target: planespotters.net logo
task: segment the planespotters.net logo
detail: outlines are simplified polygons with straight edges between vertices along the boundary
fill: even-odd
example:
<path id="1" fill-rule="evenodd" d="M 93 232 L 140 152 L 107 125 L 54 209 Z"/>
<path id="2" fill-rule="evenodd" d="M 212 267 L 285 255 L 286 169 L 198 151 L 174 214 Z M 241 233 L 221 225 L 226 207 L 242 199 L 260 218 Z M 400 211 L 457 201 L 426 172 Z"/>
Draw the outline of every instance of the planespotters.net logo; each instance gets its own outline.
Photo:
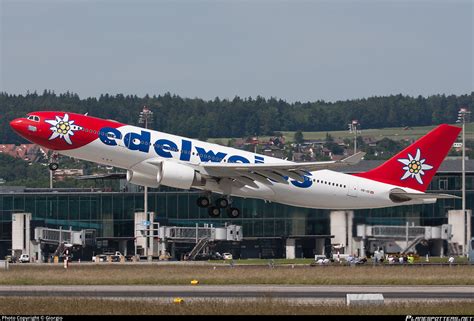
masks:
<path id="1" fill-rule="evenodd" d="M 74 124 L 74 120 L 69 120 L 69 115 L 66 113 L 63 118 L 56 116 L 54 120 L 46 120 L 45 122 L 51 125 L 50 130 L 52 131 L 52 135 L 49 138 L 50 141 L 58 137 L 65 140 L 69 145 L 72 145 L 71 136 L 73 136 L 75 131 L 83 129 L 81 127 Z"/>
<path id="2" fill-rule="evenodd" d="M 415 316 L 407 315 L 405 319 L 405 321 L 474 321 L 474 317 L 470 316 Z"/>

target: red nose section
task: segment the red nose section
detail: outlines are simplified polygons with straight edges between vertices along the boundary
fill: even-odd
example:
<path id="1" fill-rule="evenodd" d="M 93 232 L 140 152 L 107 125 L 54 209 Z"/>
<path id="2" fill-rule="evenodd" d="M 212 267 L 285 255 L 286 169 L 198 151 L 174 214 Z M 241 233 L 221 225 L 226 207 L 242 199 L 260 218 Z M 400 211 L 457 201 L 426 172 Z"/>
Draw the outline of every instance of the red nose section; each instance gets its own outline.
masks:
<path id="1" fill-rule="evenodd" d="M 27 118 L 19 118 L 10 122 L 11 128 L 20 135 L 30 141 L 44 147 L 54 150 L 68 150 L 82 147 L 96 140 L 100 140 L 100 130 L 107 127 L 118 128 L 126 125 L 116 122 L 114 122 L 84 115 L 68 112 L 52 111 L 30 112 Z"/>
<path id="2" fill-rule="evenodd" d="M 24 118 L 17 118 L 10 122 L 10 127 L 21 136 L 34 143 L 40 144 L 41 146 L 41 142 L 45 137 L 45 133 L 44 126 L 38 121 L 32 121 L 28 119 Z"/>
<path id="3" fill-rule="evenodd" d="M 15 119 L 12 121 L 10 123 L 11 128 L 17 132 L 19 134 L 23 136 L 25 136 L 27 129 L 27 120 L 23 118 L 17 118 L 19 119 Z"/>

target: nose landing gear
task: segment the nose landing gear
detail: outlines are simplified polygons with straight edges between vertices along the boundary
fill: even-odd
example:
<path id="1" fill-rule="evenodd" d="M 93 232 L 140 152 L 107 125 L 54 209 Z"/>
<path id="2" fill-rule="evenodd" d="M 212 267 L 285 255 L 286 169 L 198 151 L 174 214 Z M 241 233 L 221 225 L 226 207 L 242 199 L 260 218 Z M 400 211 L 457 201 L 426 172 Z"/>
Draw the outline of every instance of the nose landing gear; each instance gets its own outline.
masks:
<path id="1" fill-rule="evenodd" d="M 58 164 L 59 159 L 59 155 L 56 153 L 52 153 L 52 154 L 49 161 L 49 165 L 48 165 L 50 170 L 52 171 L 56 171 L 59 167 L 59 162 Z"/>

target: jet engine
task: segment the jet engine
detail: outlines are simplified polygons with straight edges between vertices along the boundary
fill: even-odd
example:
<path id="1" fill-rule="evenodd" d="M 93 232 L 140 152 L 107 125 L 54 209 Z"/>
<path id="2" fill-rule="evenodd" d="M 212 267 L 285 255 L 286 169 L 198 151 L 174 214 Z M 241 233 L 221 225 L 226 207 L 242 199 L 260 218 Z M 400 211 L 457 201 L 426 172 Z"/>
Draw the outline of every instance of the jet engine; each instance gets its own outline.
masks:
<path id="1" fill-rule="evenodd" d="M 204 177 L 198 172 L 197 172 L 192 168 L 186 165 L 170 161 L 159 161 L 161 162 L 153 163 L 141 164 L 127 171 L 127 181 L 134 184 L 156 188 L 163 185 L 180 189 L 189 189 L 193 186 L 204 186 L 206 182 Z"/>

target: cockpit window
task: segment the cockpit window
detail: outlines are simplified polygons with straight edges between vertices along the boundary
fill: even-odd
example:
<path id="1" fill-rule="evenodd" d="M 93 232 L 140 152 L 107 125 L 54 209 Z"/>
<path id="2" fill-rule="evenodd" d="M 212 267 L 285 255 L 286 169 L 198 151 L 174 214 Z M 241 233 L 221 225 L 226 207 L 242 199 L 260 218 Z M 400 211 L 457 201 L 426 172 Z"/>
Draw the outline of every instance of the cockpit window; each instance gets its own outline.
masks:
<path id="1" fill-rule="evenodd" d="M 40 120 L 39 116 L 33 115 L 29 115 L 27 118 L 27 119 L 32 121 L 39 122 Z"/>

